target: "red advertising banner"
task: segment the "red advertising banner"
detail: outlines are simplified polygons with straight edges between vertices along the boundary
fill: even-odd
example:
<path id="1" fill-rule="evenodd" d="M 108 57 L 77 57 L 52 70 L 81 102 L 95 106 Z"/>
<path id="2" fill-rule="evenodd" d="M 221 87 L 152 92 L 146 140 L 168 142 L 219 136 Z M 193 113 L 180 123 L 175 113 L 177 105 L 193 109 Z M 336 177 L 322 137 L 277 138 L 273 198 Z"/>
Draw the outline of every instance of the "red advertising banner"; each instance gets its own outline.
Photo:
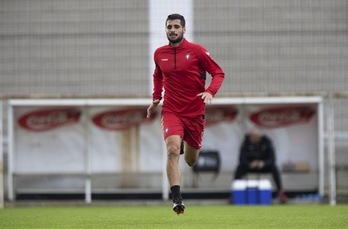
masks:
<path id="1" fill-rule="evenodd" d="M 92 117 L 92 122 L 99 127 L 103 129 L 112 130 L 121 130 L 129 128 L 137 125 L 143 123 L 151 121 L 157 116 L 157 113 L 153 113 L 151 117 L 152 118 L 146 118 L 147 113 L 146 112 L 146 108 L 125 108 L 127 109 L 119 110 L 114 110 L 104 111 L 97 114 Z"/>
<path id="2" fill-rule="evenodd" d="M 234 121 L 236 118 L 238 114 L 238 110 L 233 106 L 208 106 L 206 109 L 206 115 L 205 119 L 206 123 L 206 126 L 208 126 L 219 123 L 219 122 L 228 121 Z"/>
<path id="3" fill-rule="evenodd" d="M 288 107 L 265 108 L 255 113 L 251 113 L 249 117 L 252 122 L 261 127 L 270 128 L 275 128 L 287 126 L 299 123 L 304 123 L 309 121 L 313 116 L 316 112 L 314 108 L 306 106 L 294 106 L 296 107 L 286 106 Z"/>
<path id="4" fill-rule="evenodd" d="M 18 122 L 21 127 L 28 130 L 33 131 L 45 131 L 53 129 L 70 124 L 79 122 L 81 114 L 81 110 L 74 108 L 52 108 L 48 109 L 33 111 L 29 113 L 25 114 L 18 118 Z"/>

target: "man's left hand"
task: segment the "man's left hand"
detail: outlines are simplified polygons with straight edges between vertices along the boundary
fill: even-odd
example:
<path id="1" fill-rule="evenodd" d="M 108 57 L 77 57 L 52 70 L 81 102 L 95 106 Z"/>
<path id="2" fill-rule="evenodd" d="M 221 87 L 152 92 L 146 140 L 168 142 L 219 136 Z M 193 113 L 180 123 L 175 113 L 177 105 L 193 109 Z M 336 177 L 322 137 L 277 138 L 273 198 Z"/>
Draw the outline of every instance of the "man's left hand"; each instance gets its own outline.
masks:
<path id="1" fill-rule="evenodd" d="M 258 168 L 261 169 L 263 168 L 265 164 L 264 161 L 260 160 L 259 162 L 258 160 Z"/>

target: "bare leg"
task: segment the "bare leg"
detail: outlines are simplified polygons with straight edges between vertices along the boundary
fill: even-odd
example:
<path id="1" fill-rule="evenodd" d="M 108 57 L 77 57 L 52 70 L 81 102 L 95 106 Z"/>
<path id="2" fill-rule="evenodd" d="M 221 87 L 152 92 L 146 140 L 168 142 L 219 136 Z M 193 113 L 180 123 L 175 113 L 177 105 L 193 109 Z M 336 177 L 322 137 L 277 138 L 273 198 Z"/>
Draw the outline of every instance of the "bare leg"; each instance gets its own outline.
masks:
<path id="1" fill-rule="evenodd" d="M 179 215 L 184 213 L 185 205 L 184 205 L 180 190 L 181 178 L 181 172 L 179 163 L 180 155 L 180 151 L 182 139 L 177 135 L 171 136 L 166 139 L 167 155 L 167 175 L 173 197 L 173 208 L 174 212 Z M 193 166 L 198 157 L 198 153 L 190 147 L 188 146 L 185 151 L 185 159 L 187 163 L 191 166 Z"/>
<path id="2" fill-rule="evenodd" d="M 181 172 L 179 164 L 181 139 L 178 135 L 175 135 L 171 136 L 166 139 L 167 155 L 167 175 L 170 186 L 171 187 L 175 185 L 180 185 L 181 181 Z"/>
<path id="3" fill-rule="evenodd" d="M 199 155 L 200 149 L 197 149 L 192 147 L 186 143 L 185 144 L 185 148 L 184 146 L 185 151 L 184 156 L 185 154 L 185 160 L 187 164 L 191 167 L 193 167 L 196 163 Z"/>

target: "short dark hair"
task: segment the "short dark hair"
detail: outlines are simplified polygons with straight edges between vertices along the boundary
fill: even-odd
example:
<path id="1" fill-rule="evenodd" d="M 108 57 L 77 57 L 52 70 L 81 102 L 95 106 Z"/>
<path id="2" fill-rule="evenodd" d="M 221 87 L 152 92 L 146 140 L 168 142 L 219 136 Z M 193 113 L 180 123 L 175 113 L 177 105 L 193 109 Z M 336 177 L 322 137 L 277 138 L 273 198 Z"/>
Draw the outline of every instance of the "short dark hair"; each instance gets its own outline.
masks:
<path id="1" fill-rule="evenodd" d="M 165 25 L 166 26 L 168 20 L 174 20 L 179 19 L 180 21 L 181 26 L 184 27 L 185 27 L 186 22 L 184 16 L 183 16 L 179 14 L 172 14 L 168 15 L 168 16 L 166 20 Z"/>

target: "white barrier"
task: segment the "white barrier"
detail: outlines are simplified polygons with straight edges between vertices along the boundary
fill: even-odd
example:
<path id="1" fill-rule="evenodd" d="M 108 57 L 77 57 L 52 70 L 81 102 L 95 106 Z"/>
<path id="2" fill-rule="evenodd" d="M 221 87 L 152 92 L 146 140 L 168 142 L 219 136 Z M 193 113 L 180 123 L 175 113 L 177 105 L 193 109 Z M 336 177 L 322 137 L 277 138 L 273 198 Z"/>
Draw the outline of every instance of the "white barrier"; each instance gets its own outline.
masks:
<path id="1" fill-rule="evenodd" d="M 8 115 L 8 198 L 10 200 L 14 200 L 16 191 L 14 185 L 13 178 L 15 175 L 22 176 L 29 172 L 32 175 L 45 175 L 47 169 L 54 174 L 62 172 L 62 167 L 57 168 L 56 163 L 53 168 L 44 163 L 45 168 L 29 166 L 26 160 L 23 156 L 28 156 L 28 146 L 36 148 L 30 148 L 33 152 L 31 153 L 37 153 L 37 146 L 41 147 L 40 161 L 44 155 L 51 160 L 42 148 L 42 144 L 33 144 L 30 142 L 18 142 L 18 132 L 19 130 L 23 140 L 28 141 L 29 134 L 36 135 L 31 137 L 36 141 L 41 139 L 36 136 L 42 136 L 47 134 L 38 135 L 21 128 L 18 123 L 18 117 L 23 117 L 26 113 L 53 107 L 77 107 L 82 109 L 84 115 L 82 121 L 78 123 L 79 127 L 66 127 L 69 128 L 76 128 L 78 133 L 83 133 L 83 137 L 79 136 L 79 143 L 82 147 L 79 152 L 80 158 L 75 165 L 79 168 L 71 167 L 68 168 L 69 164 L 63 164 L 67 170 L 63 171 L 63 175 L 68 175 L 73 171 L 72 176 L 78 175 L 85 178 L 84 190 L 85 192 L 85 199 L 87 203 L 92 201 L 91 173 L 96 170 L 91 171 L 91 164 L 96 158 L 91 156 L 91 140 L 96 140 L 89 134 L 95 134 L 105 136 L 115 142 L 119 145 L 127 145 L 126 139 L 115 140 L 117 136 L 122 134 L 112 132 L 107 135 L 99 129 L 91 124 L 91 116 L 99 111 L 108 108 L 123 107 L 139 107 L 146 108 L 151 101 L 150 99 L 26 99 L 21 100 L 9 100 Z M 306 107 L 307 105 L 315 109 L 316 113 L 316 119 L 312 119 L 311 127 L 315 127 L 311 130 L 311 141 L 312 141 L 309 158 L 315 157 L 315 160 L 310 160 L 315 168 L 314 172 L 319 174 L 318 186 L 320 195 L 323 195 L 323 161 L 322 120 L 323 116 L 322 111 L 322 99 L 319 97 L 282 97 L 278 98 L 215 98 L 213 104 L 209 107 L 218 106 L 223 106 L 228 107 L 235 106 L 242 109 L 250 108 L 252 113 L 257 114 L 258 111 L 262 110 L 266 111 L 272 115 L 273 110 L 267 108 L 282 107 L 295 107 L 299 104 Z M 161 187 L 163 199 L 168 199 L 168 185 L 166 175 L 165 162 L 158 161 L 158 156 L 161 156 L 161 160 L 165 160 L 165 148 L 160 131 L 155 132 L 156 136 L 149 137 L 150 130 L 148 125 L 146 128 L 146 134 L 142 135 L 151 146 L 161 144 L 163 145 L 156 147 L 156 151 L 148 148 L 138 147 L 142 150 L 147 152 L 139 155 L 146 155 L 146 161 L 155 158 L 156 162 L 150 166 L 144 166 L 141 168 L 152 169 L 155 164 L 157 170 L 151 172 L 158 172 L 162 173 L 162 180 Z M 220 139 L 216 139 L 216 135 L 222 133 L 214 130 L 218 125 L 206 129 L 205 134 L 207 138 L 212 137 L 214 143 L 226 137 L 219 135 Z M 222 148 L 222 157 L 228 156 L 225 152 L 230 152 L 229 144 L 232 140 L 238 141 L 234 138 L 217 145 Z M 124 157 L 119 159 L 126 161 L 130 169 L 137 169 L 140 173 L 144 171 L 139 169 L 131 157 Z M 115 151 L 114 145 L 107 144 L 99 144 L 98 152 L 102 153 L 110 150 L 110 146 Z M 49 133 L 53 137 L 47 139 L 50 141 L 58 136 L 67 138 L 71 140 L 66 134 L 59 132 Z M 308 150 L 302 150 L 290 153 L 295 155 L 307 156 L 301 152 L 308 153 Z M 231 168 L 235 166 L 228 163 L 222 163 L 222 169 Z M 127 136 L 131 137 L 134 136 L 138 139 L 137 135 L 131 131 L 126 131 Z M 160 129 L 159 121 L 152 126 Z M 115 161 L 107 161 L 102 164 L 109 165 Z M 229 161 L 236 162 L 229 153 Z M 156 157 L 148 156 L 150 152 L 156 154 Z M 62 147 L 59 144 L 58 147 L 53 147 L 52 150 L 56 150 Z M 124 168 L 120 167 L 116 172 L 122 172 Z M 267 130 L 276 132 L 278 130 L 272 129 Z M 244 116 L 240 122 L 248 118 Z M 140 161 L 137 157 L 138 155 L 134 155 L 136 160 Z M 101 163 L 101 159 L 105 157 L 100 157 L 98 162 Z M 94 133 L 89 133 L 92 127 Z M 282 139 L 287 139 L 285 133 Z M 21 158 L 17 158 L 20 151 Z M 279 144 L 285 143 L 278 140 Z M 19 149 L 18 145 L 24 144 Z M 286 145 L 281 150 L 287 149 Z M 239 132 L 244 128 L 238 128 Z M 124 180 L 124 184 L 130 180 Z M 57 152 L 51 155 L 56 156 Z M 302 125 L 294 126 L 296 128 Z M 225 161 L 226 157 L 221 159 Z M 133 147 L 130 151 L 134 151 Z M 34 163 L 36 159 L 32 159 Z M 124 164 L 116 164 L 123 166 Z M 114 169 L 111 173 L 115 173 Z M 105 171 L 97 171 L 102 173 Z M 87 144 L 80 144 L 82 142 Z M 67 154 L 65 150 L 63 153 Z"/>

